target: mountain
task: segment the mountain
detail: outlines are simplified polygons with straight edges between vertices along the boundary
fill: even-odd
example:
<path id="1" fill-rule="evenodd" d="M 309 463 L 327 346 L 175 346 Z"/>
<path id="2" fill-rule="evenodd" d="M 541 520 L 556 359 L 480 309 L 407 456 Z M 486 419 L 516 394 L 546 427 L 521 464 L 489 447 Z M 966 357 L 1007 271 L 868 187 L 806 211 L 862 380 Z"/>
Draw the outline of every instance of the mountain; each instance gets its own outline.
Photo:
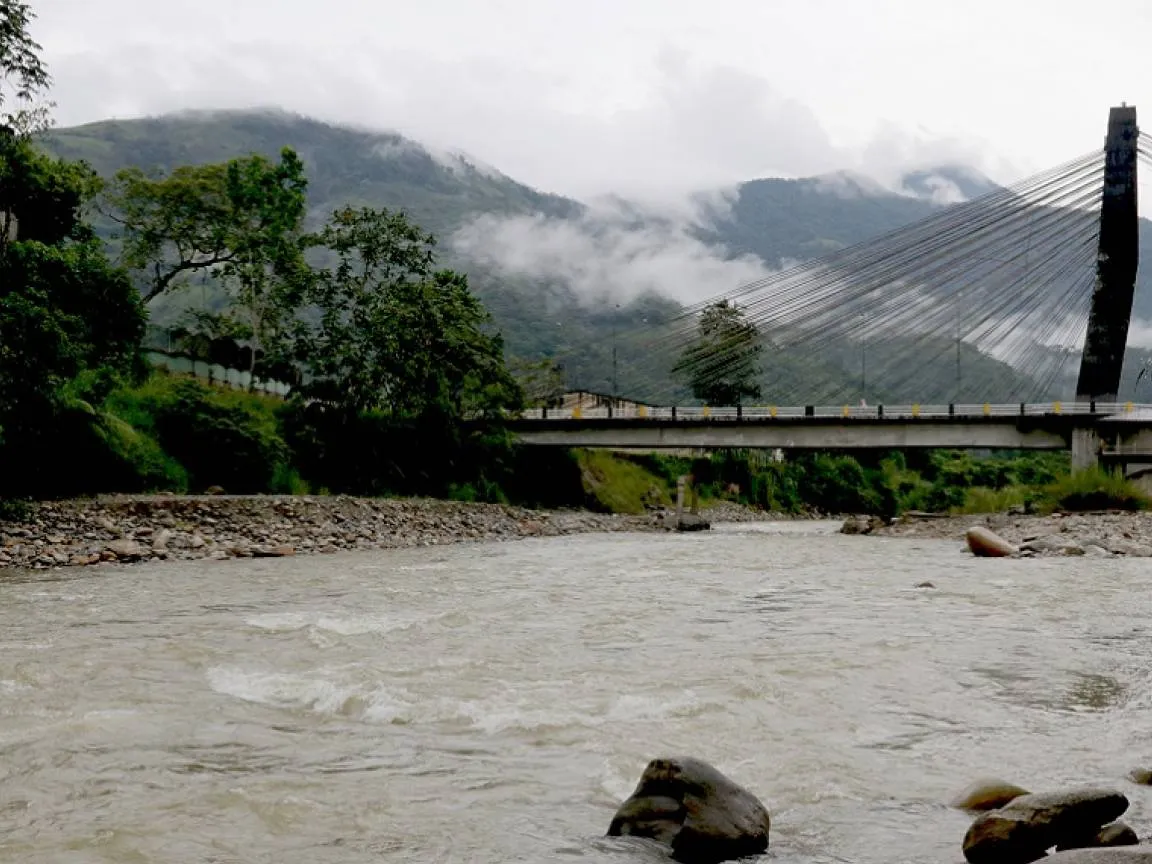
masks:
<path id="1" fill-rule="evenodd" d="M 565 368 L 568 385 L 608 391 L 616 378 L 621 393 L 665 399 L 684 397 L 684 391 L 668 378 L 667 370 L 652 370 L 650 349 L 629 334 L 658 326 L 678 313 L 682 305 L 729 291 L 774 269 L 853 245 L 909 224 L 955 202 L 995 189 L 993 182 L 964 166 L 947 165 L 906 174 L 893 189 L 850 171 L 799 179 L 753 179 L 732 189 L 704 191 L 691 202 L 690 213 L 615 199 L 588 203 L 537 190 L 463 154 L 438 151 L 395 133 L 336 126 L 278 110 L 185 113 L 140 119 L 107 121 L 53 131 L 46 145 L 59 156 L 86 160 L 105 177 L 129 165 L 162 172 L 181 164 L 215 162 L 255 152 L 274 157 L 284 145 L 294 148 L 304 161 L 309 179 L 309 223 L 318 225 L 335 209 L 349 203 L 402 209 L 438 237 L 442 262 L 465 270 L 505 336 L 510 352 L 523 357 L 550 357 Z M 1148 268 L 1137 290 L 1136 315 L 1152 320 L 1152 270 Z M 175 322 L 189 298 L 185 295 L 152 311 L 159 324 Z M 808 363 L 779 370 L 791 389 L 803 389 Z M 917 383 L 919 399 L 952 392 L 951 381 Z M 1141 221 L 1141 251 L 1152 256 L 1152 223 Z M 824 382 L 850 374 L 825 361 L 819 373 Z M 985 357 L 991 378 L 997 362 Z"/>
<path id="2" fill-rule="evenodd" d="M 740 184 L 722 208 L 703 207 L 703 222 L 697 234 L 706 242 L 723 245 L 734 255 L 753 254 L 773 267 L 814 258 L 897 229 L 925 217 L 939 207 L 930 200 L 896 193 L 846 173 L 803 179 L 757 179 Z"/>
<path id="3" fill-rule="evenodd" d="M 561 219 L 578 215 L 583 206 L 568 198 L 539 192 L 462 155 L 436 151 L 395 133 L 367 131 L 332 125 L 279 111 L 235 111 L 227 112 L 190 112 L 143 119 L 106 121 L 53 131 L 48 146 L 61 157 L 85 160 L 105 177 L 129 165 L 163 172 L 183 164 L 203 164 L 257 152 L 274 159 L 285 145 L 294 148 L 306 165 L 309 178 L 309 201 L 312 218 L 319 220 L 346 203 L 403 207 L 421 226 L 442 237 L 459 227 L 473 213 L 505 214 L 536 213 Z"/>

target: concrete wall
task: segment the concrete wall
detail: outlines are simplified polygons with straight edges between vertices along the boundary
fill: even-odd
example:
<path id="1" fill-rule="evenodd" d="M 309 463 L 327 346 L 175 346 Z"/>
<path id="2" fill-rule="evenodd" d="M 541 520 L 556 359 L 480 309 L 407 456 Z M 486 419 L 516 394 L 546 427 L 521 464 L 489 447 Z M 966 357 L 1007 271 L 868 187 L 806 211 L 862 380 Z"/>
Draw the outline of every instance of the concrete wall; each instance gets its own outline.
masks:
<path id="1" fill-rule="evenodd" d="M 252 375 L 245 371 L 233 369 L 184 356 L 155 351 L 149 351 L 146 355 L 149 362 L 154 366 L 166 369 L 173 373 L 190 375 L 237 389 L 248 390 Z M 264 381 L 257 379 L 254 391 L 284 398 L 289 392 L 289 385 L 282 382 L 272 381 Z"/>

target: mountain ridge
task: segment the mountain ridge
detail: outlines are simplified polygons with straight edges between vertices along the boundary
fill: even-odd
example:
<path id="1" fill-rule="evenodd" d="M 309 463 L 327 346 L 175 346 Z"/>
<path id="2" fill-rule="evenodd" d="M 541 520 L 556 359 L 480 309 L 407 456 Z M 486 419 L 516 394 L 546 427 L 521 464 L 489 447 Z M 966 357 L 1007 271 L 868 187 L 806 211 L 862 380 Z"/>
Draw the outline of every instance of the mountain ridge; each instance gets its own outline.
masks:
<path id="1" fill-rule="evenodd" d="M 52 130 L 45 142 L 59 156 L 86 160 L 104 177 L 129 165 L 162 172 L 181 164 L 215 162 L 252 153 L 274 156 L 287 145 L 302 157 L 309 179 L 309 223 L 316 225 L 345 204 L 380 206 L 403 210 L 439 238 L 442 263 L 466 270 L 477 293 L 492 312 L 512 354 L 527 357 L 549 356 L 568 370 L 569 384 L 607 391 L 611 387 L 611 357 L 616 331 L 666 320 L 687 303 L 724 293 L 777 269 L 883 235 L 936 212 L 954 200 L 997 189 L 991 180 L 963 165 L 943 165 L 906 172 L 893 189 L 865 176 L 844 171 L 806 178 L 757 178 L 723 189 L 701 190 L 679 209 L 610 196 L 587 202 L 534 188 L 466 154 L 430 147 L 398 133 L 330 123 L 276 109 L 184 112 L 144 118 L 111 120 Z M 1136 315 L 1152 320 L 1151 276 L 1138 286 Z M 1141 251 L 1152 256 L 1152 224 L 1141 220 Z M 169 303 L 156 312 L 164 324 L 180 311 Z M 621 391 L 632 391 L 627 369 L 621 368 Z M 621 349 L 621 365 L 627 364 L 629 350 Z"/>

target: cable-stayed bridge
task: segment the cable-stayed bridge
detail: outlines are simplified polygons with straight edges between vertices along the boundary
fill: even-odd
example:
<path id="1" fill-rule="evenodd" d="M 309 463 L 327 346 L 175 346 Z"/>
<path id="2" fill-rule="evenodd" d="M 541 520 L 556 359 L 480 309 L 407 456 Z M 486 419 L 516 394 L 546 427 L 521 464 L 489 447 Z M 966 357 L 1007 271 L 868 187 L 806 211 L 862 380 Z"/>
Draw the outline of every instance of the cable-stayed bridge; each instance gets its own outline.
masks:
<path id="1" fill-rule="evenodd" d="M 660 384 L 643 394 L 644 404 L 617 401 L 594 411 L 542 409 L 527 413 L 514 424 L 525 443 L 571 446 L 664 447 L 774 447 L 816 449 L 852 447 L 972 447 L 1071 448 L 1076 464 L 1091 464 L 1100 458 L 1152 462 L 1152 406 L 1123 401 L 1120 391 L 1138 267 L 1137 168 L 1152 159 L 1152 137 L 1139 133 L 1133 106 L 1111 108 L 1104 147 L 1008 187 L 943 210 L 918 223 L 725 292 L 684 310 L 677 318 L 630 336 L 642 346 L 631 377 L 671 381 L 670 370 L 698 391 L 725 392 L 725 382 L 745 378 L 755 365 L 754 396 L 732 400 L 739 404 L 685 405 L 683 384 Z M 701 346 L 701 319 L 721 302 L 738 310 L 740 325 Z"/>

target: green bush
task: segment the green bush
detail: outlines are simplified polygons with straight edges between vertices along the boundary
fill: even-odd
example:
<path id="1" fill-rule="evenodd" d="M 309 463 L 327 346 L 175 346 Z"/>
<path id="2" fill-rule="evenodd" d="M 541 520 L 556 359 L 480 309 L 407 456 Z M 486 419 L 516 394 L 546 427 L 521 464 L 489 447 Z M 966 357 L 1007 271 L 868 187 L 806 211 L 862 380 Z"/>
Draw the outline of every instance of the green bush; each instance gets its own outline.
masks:
<path id="1" fill-rule="evenodd" d="M 1073 472 L 1045 486 L 1041 503 L 1042 508 L 1048 510 L 1059 509 L 1073 511 L 1114 509 L 1121 510 L 1140 510 L 1147 509 L 1152 500 L 1135 484 L 1120 473 L 1100 468 L 1092 468 Z"/>
<path id="2" fill-rule="evenodd" d="M 96 427 L 96 434 L 105 445 L 112 468 L 112 474 L 101 482 L 102 488 L 124 492 L 162 491 L 183 492 L 188 489 L 188 474 L 182 465 L 166 453 L 151 436 L 114 415 L 105 414 Z"/>
<path id="3" fill-rule="evenodd" d="M 193 379 L 169 377 L 157 374 L 137 388 L 118 391 L 110 396 L 106 404 L 110 412 L 140 432 L 152 435 L 167 455 L 183 466 L 187 476 L 187 487 L 194 492 L 218 485 L 230 493 L 249 494 L 268 492 L 288 459 L 288 451 L 279 433 L 274 400 L 246 393 L 215 388 Z"/>
<path id="4" fill-rule="evenodd" d="M 31 503 L 25 499 L 0 497 L 0 523 L 5 522 L 14 522 L 23 521 L 31 515 L 33 509 Z"/>
<path id="5" fill-rule="evenodd" d="M 275 494 L 290 495 L 309 495 L 311 491 L 310 485 L 301 476 L 297 469 L 284 463 L 280 463 L 276 467 L 269 485 L 269 491 Z"/>
<path id="6" fill-rule="evenodd" d="M 338 494 L 449 496 L 454 486 L 471 485 L 479 500 L 499 502 L 506 500 L 501 488 L 515 468 L 515 450 L 511 436 L 496 426 L 463 428 L 443 417 L 430 412 L 419 418 L 399 420 L 379 411 L 355 415 L 314 404 L 292 402 L 282 405 L 277 413 L 293 465 L 313 488 L 327 488 Z"/>
<path id="7" fill-rule="evenodd" d="M 1013 508 L 1026 506 L 1028 501 L 1028 489 L 1020 486 L 1012 486 L 1001 489 L 991 489 L 984 487 L 975 487 L 967 490 L 963 503 L 958 507 L 953 508 L 953 512 L 961 514 L 984 514 L 1005 512 Z"/>

